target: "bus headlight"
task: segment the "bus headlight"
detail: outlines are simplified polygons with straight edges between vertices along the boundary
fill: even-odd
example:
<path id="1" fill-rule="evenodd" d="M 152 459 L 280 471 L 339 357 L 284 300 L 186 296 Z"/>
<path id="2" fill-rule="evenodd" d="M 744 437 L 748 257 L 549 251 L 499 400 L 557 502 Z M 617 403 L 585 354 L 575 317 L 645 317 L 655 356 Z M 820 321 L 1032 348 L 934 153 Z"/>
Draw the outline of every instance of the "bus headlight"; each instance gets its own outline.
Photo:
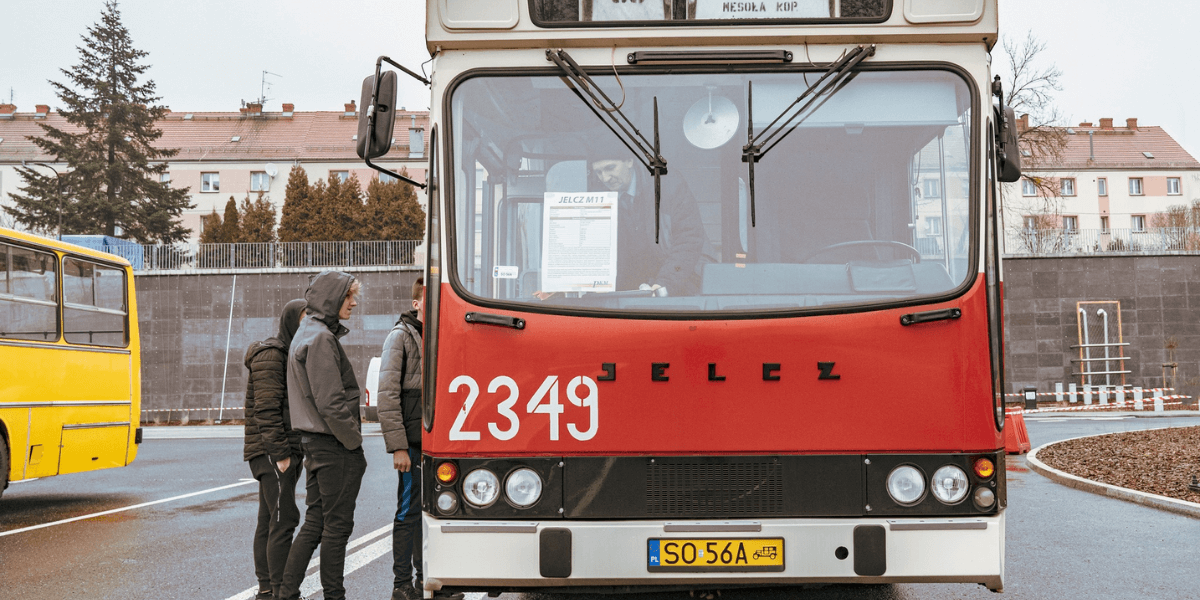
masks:
<path id="1" fill-rule="evenodd" d="M 945 504 L 955 504 L 963 500 L 969 490 L 969 481 L 966 474 L 961 468 L 951 465 L 947 465 L 938 469 L 934 474 L 931 481 L 931 491 L 938 500 Z"/>
<path id="2" fill-rule="evenodd" d="M 499 492 L 499 480 L 490 470 L 480 468 L 468 473 L 463 481 L 463 495 L 467 502 L 474 506 L 481 508 L 489 506 L 497 499 Z"/>
<path id="3" fill-rule="evenodd" d="M 506 495 L 511 502 L 517 506 L 523 508 L 531 506 L 539 500 L 542 492 L 542 482 L 537 473 L 528 468 L 522 468 L 515 471 L 508 476 L 505 488 Z"/>
<path id="4" fill-rule="evenodd" d="M 458 500 L 454 493 L 449 491 L 443 491 L 438 496 L 436 500 L 436 505 L 439 512 L 443 514 L 452 514 L 457 510 L 458 504 Z"/>
<path id="5" fill-rule="evenodd" d="M 987 510 L 991 508 L 995 502 L 995 494 L 990 489 L 983 487 L 976 487 L 974 494 L 974 500 L 976 505 L 981 509 Z"/>
<path id="6" fill-rule="evenodd" d="M 898 504 L 908 506 L 918 503 L 923 497 L 925 493 L 925 482 L 922 473 L 913 466 L 901 465 L 892 470 L 887 479 L 886 486 L 890 497 Z"/>

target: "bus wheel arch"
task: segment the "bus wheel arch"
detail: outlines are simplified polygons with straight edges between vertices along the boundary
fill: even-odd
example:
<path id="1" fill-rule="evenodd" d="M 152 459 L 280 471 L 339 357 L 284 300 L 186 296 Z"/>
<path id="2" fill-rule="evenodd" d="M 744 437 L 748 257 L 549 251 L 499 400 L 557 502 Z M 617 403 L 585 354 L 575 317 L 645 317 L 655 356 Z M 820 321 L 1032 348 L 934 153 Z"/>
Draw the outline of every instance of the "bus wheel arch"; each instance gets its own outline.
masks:
<path id="1" fill-rule="evenodd" d="M 8 486 L 10 482 L 11 456 L 9 441 L 9 437 L 6 425 L 0 420 L 0 497 L 2 497 L 4 491 Z"/>

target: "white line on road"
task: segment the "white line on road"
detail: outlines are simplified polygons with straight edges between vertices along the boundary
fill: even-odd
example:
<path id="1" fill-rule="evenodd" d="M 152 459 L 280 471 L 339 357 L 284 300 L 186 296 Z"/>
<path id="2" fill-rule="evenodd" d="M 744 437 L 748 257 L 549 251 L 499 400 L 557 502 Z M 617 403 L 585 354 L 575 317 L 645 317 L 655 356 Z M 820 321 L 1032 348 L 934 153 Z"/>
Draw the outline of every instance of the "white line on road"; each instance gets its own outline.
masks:
<path id="1" fill-rule="evenodd" d="M 223 486 L 154 501 L 139 504 L 66 519 L 8 531 L 0 532 L 1 537 L 62 524 L 93 518 L 164 503 L 219 491 L 258 482 L 254 480 L 249 480 Z"/>
<path id="2" fill-rule="evenodd" d="M 377 558 L 387 551 L 391 538 L 389 537 L 375 543 L 363 550 L 355 553 L 347 558 L 345 570 L 347 574 L 355 570 Z M 306 598 L 316 590 L 320 590 L 319 572 L 313 572 L 320 565 L 319 557 L 312 558 L 305 572 L 312 572 L 302 583 L 301 596 Z M 389 524 L 348 542 L 347 553 L 382 535 L 391 531 L 393 526 Z M 226 600 L 252 600 L 259 589 L 255 586 L 231 596 Z M 375 548 L 383 544 L 383 550 Z"/>

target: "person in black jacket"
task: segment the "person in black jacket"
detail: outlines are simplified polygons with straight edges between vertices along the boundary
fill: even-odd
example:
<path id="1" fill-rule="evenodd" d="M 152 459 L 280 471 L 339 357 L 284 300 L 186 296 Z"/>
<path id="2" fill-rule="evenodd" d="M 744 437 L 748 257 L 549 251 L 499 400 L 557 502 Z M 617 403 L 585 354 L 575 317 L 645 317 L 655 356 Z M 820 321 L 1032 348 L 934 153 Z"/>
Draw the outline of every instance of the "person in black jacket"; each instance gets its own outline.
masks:
<path id="1" fill-rule="evenodd" d="M 287 394 L 287 357 L 291 342 L 307 305 L 303 299 L 287 302 L 280 318 L 278 332 L 275 337 L 251 344 L 247 350 L 244 363 L 249 371 L 246 391 L 244 460 L 248 462 L 254 478 L 259 481 L 259 504 L 258 521 L 253 543 L 254 568 L 259 585 L 258 599 L 278 597 L 284 568 L 292 542 L 292 535 L 299 522 L 300 515 L 295 499 L 295 489 L 301 466 L 302 451 L 298 432 L 291 430 Z"/>
<path id="2" fill-rule="evenodd" d="M 385 451 L 392 455 L 394 468 L 398 471 L 397 509 L 393 525 L 393 559 L 394 589 L 391 600 L 419 600 L 423 586 L 422 570 L 421 499 L 421 435 L 422 343 L 424 312 L 424 278 L 418 278 L 412 288 L 412 310 L 403 313 L 384 342 L 378 386 L 379 394 L 379 420 L 385 444 Z"/>
<path id="3" fill-rule="evenodd" d="M 320 546 L 320 576 L 325 600 L 345 600 L 344 573 L 346 547 L 353 531 L 356 502 L 367 464 L 363 450 L 359 404 L 360 389 L 347 355 L 339 340 L 350 331 L 339 322 L 348 319 L 356 306 L 361 284 L 350 275 L 340 271 L 322 271 L 312 281 L 305 293 L 308 315 L 299 326 L 289 352 L 287 372 L 289 409 L 293 429 L 300 431 L 306 471 L 307 508 L 304 521 L 290 551 L 281 586 L 281 599 L 296 600 L 310 559 L 316 548 Z"/>
<path id="4" fill-rule="evenodd" d="M 589 167 L 595 184 L 591 187 L 618 193 L 617 291 L 642 289 L 655 290 L 666 289 L 658 295 L 683 296 L 699 293 L 703 263 L 711 261 L 707 239 L 695 199 L 679 174 L 662 176 L 659 223 L 659 240 L 655 241 L 655 201 L 654 180 L 630 155 L 628 150 L 611 136 L 603 136 L 596 141 Z"/>

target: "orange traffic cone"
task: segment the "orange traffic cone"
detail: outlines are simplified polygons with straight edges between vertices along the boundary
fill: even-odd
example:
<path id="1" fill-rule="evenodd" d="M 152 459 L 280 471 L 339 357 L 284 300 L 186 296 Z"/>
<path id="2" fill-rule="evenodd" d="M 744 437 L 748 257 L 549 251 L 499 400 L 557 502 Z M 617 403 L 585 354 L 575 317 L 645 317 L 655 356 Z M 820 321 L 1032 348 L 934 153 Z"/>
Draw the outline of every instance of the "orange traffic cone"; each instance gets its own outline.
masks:
<path id="1" fill-rule="evenodd" d="M 1005 449 L 1008 454 L 1024 454 L 1032 449 L 1023 415 L 1024 410 L 1021 406 L 1006 407 L 1004 432 L 1005 438 Z"/>

